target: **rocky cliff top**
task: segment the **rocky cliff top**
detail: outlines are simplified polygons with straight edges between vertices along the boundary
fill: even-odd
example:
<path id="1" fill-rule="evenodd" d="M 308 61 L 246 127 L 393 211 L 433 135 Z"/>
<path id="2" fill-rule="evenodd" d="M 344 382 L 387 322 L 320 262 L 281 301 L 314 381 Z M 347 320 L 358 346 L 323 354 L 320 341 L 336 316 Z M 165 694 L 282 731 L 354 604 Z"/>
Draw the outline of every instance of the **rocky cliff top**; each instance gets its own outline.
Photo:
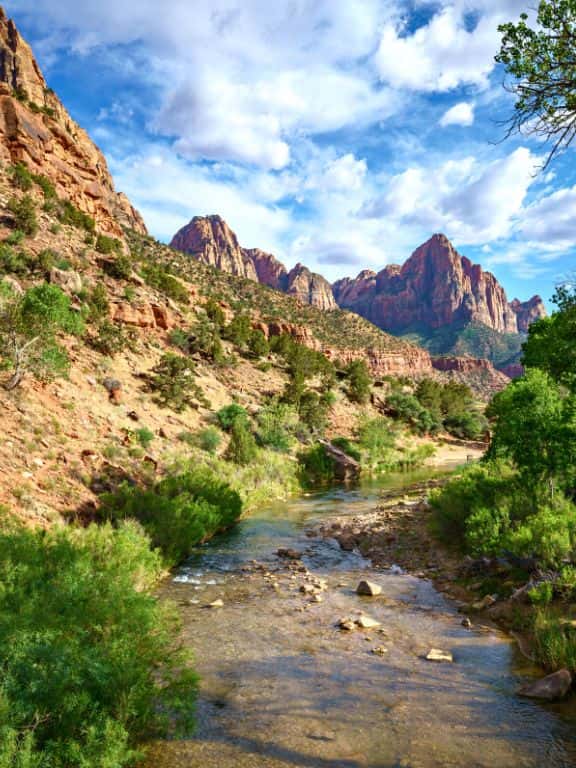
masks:
<path id="1" fill-rule="evenodd" d="M 72 119 L 56 95 L 48 86 L 29 45 L 22 38 L 13 22 L 0 6 L 0 162 L 6 165 L 22 162 L 34 173 L 45 176 L 54 186 L 59 197 L 69 200 L 83 212 L 93 217 L 101 230 L 116 235 L 122 234 L 121 224 L 144 234 L 147 229 L 141 217 L 125 196 L 116 192 L 104 157 L 85 131 Z"/>

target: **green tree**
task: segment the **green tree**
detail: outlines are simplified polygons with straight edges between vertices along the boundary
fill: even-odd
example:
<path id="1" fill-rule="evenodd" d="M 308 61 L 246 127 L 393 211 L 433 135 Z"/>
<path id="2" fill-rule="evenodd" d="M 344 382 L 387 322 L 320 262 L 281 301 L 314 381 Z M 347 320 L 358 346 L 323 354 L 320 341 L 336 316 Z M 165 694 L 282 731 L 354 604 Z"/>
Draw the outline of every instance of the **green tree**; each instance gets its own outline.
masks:
<path id="1" fill-rule="evenodd" d="M 207 317 L 220 329 L 225 325 L 225 315 L 224 311 L 218 302 L 211 297 L 204 306 Z"/>
<path id="2" fill-rule="evenodd" d="M 366 362 L 363 360 L 353 360 L 345 369 L 348 381 L 348 387 L 347 392 L 349 399 L 356 403 L 363 404 L 368 402 L 372 382 Z"/>
<path id="3" fill-rule="evenodd" d="M 230 441 L 226 453 L 226 458 L 235 463 L 243 466 L 251 464 L 256 459 L 257 453 L 257 446 L 256 441 L 247 423 L 241 419 L 237 419 L 232 423 Z"/>
<path id="4" fill-rule="evenodd" d="M 493 398 L 486 415 L 494 420 L 493 438 L 489 454 L 494 457 L 501 456 L 511 459 L 518 470 L 523 483 L 534 491 L 534 499 L 536 504 L 538 489 L 552 489 L 554 481 L 559 480 L 563 486 L 572 481 L 576 467 L 576 402 L 573 396 L 567 396 L 546 372 L 535 369 L 527 372 L 525 376 L 516 380 Z"/>
<path id="5" fill-rule="evenodd" d="M 510 78 L 506 86 L 516 97 L 513 114 L 509 121 L 508 135 L 518 132 L 539 136 L 550 142 L 552 147 L 545 165 L 572 142 L 576 132 L 576 0 L 540 0 L 534 26 L 530 25 L 528 14 L 523 13 L 517 23 L 510 22 L 499 27 L 502 37 L 501 49 L 495 60 L 503 64 Z"/>
<path id="6" fill-rule="evenodd" d="M 256 358 L 264 357 L 268 355 L 270 350 L 269 344 L 263 332 L 258 329 L 253 329 L 248 340 L 248 348 L 252 356 Z"/>
<path id="7" fill-rule="evenodd" d="M 18 387 L 27 372 L 41 379 L 47 380 L 67 373 L 69 362 L 65 350 L 58 344 L 57 336 L 60 332 L 78 334 L 83 333 L 84 325 L 81 317 L 71 309 L 70 298 L 58 287 L 44 283 L 30 289 L 22 296 L 15 296 L 9 289 L 0 287 L 0 357 L 3 367 L 13 372 L 5 387 L 9 390 Z"/>
<path id="8" fill-rule="evenodd" d="M 198 403 L 206 405 L 206 400 L 201 389 L 195 382 L 195 367 L 193 362 L 187 358 L 173 353 L 166 353 L 152 370 L 152 374 L 149 379 L 150 387 L 156 394 L 156 399 L 159 404 L 179 412 Z"/>
<path id="9" fill-rule="evenodd" d="M 248 414 L 245 408 L 236 403 L 232 403 L 220 409 L 216 414 L 217 419 L 220 426 L 225 431 L 230 432 L 234 424 L 238 421 L 240 421 L 245 424 L 248 424 L 249 420 Z"/>
<path id="10" fill-rule="evenodd" d="M 229 324 L 223 329 L 223 337 L 239 347 L 244 347 L 248 342 L 252 331 L 252 327 L 250 317 L 244 313 L 237 313 Z"/>
<path id="11" fill-rule="evenodd" d="M 558 308 L 550 317 L 539 319 L 530 325 L 527 340 L 523 346 L 523 363 L 526 368 L 538 368 L 547 372 L 557 381 L 562 383 L 576 393 L 576 345 L 574 341 L 576 337 L 576 294 L 566 286 L 559 286 L 552 300 Z"/>
<path id="12" fill-rule="evenodd" d="M 13 216 L 14 225 L 15 229 L 19 230 L 30 236 L 34 236 L 38 230 L 38 224 L 35 205 L 33 200 L 29 195 L 25 195 L 21 198 L 11 198 L 8 203 L 8 208 Z"/>

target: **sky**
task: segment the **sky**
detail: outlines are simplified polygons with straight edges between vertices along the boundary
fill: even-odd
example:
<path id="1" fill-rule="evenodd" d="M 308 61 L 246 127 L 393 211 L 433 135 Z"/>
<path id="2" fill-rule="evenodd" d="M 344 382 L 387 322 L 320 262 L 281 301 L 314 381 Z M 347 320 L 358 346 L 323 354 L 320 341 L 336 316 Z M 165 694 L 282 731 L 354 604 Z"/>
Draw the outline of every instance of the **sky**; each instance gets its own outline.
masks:
<path id="1" fill-rule="evenodd" d="M 536 292 L 549 301 L 556 283 L 574 272 L 576 245 L 576 169 L 574 150 L 569 150 L 543 172 L 546 145 L 526 134 L 506 139 L 504 123 L 513 108 L 513 97 L 503 88 L 504 72 L 493 60 L 499 48 L 498 24 L 516 19 L 529 4 L 526 0 L 274 0 L 49 0 L 4 0 L 5 9 L 31 44 L 48 81 L 73 116 L 104 151 L 117 185 L 141 212 L 152 235 L 165 242 L 195 215 L 220 214 L 237 234 L 241 245 L 271 251 L 290 267 L 299 261 L 332 280 L 403 261 L 435 232 L 444 232 L 462 253 L 493 272 L 509 293 L 524 300 Z"/>

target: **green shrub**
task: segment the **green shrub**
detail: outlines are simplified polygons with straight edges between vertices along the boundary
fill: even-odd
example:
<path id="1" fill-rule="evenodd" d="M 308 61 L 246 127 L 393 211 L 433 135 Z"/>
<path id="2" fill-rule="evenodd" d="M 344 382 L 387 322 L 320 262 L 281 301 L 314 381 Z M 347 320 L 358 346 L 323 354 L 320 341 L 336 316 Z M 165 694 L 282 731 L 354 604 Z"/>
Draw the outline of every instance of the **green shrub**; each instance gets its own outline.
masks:
<path id="1" fill-rule="evenodd" d="M 6 243 L 0 243 L 0 272 L 8 274 L 25 275 L 30 272 L 30 264 L 28 259 L 24 253 L 17 252 Z"/>
<path id="2" fill-rule="evenodd" d="M 259 358 L 267 356 L 269 354 L 270 350 L 269 344 L 263 332 L 258 329 L 254 329 L 251 333 L 248 339 L 248 347 L 249 351 L 254 358 Z"/>
<path id="3" fill-rule="evenodd" d="M 197 446 L 202 450 L 212 454 L 216 452 L 222 441 L 222 435 L 218 430 L 212 427 L 208 427 L 198 432 L 196 436 Z"/>
<path id="4" fill-rule="evenodd" d="M 188 292 L 184 286 L 173 276 L 166 271 L 162 266 L 154 264 L 148 264 L 142 269 L 142 274 L 148 285 L 152 286 L 173 300 L 185 304 L 189 303 L 189 297 Z"/>
<path id="5" fill-rule="evenodd" d="M 354 360 L 347 366 L 345 370 L 348 381 L 347 394 L 351 401 L 361 404 L 365 404 L 369 399 L 372 381 L 366 362 L 363 360 Z"/>
<path id="6" fill-rule="evenodd" d="M 554 585 L 548 581 L 536 585 L 528 591 L 528 597 L 533 605 L 547 606 L 551 603 L 554 595 Z"/>
<path id="7" fill-rule="evenodd" d="M 236 421 L 240 421 L 246 424 L 248 423 L 249 419 L 246 409 L 236 403 L 232 403 L 223 407 L 216 413 L 216 417 L 221 428 L 227 432 L 231 432 L 233 426 Z"/>
<path id="8" fill-rule="evenodd" d="M 33 176 L 25 164 L 21 162 L 9 167 L 8 172 L 13 186 L 25 192 L 31 191 L 33 184 Z"/>
<path id="9" fill-rule="evenodd" d="M 58 218 L 61 223 L 72 226 L 78 229 L 82 229 L 90 233 L 95 233 L 95 222 L 93 218 L 78 209 L 74 204 L 67 200 L 60 202 L 60 209 L 58 212 Z"/>
<path id="10" fill-rule="evenodd" d="M 101 511 L 103 518 L 117 523 L 125 519 L 134 518 L 140 522 L 150 537 L 154 546 L 159 547 L 167 563 L 171 565 L 178 563 L 188 556 L 194 547 L 213 535 L 218 531 L 230 526 L 238 520 L 242 511 L 242 503 L 239 495 L 207 468 L 197 469 L 165 478 L 150 489 L 144 489 L 127 485 L 120 488 L 116 493 L 103 495 Z"/>
<path id="11" fill-rule="evenodd" d="M 329 407 L 325 397 L 310 389 L 305 389 L 300 396 L 298 407 L 298 412 L 302 422 L 311 432 L 319 435 L 323 434 L 327 424 Z"/>
<path id="12" fill-rule="evenodd" d="M 102 254 L 107 255 L 114 253 L 121 254 L 122 250 L 122 244 L 118 239 L 102 234 L 98 234 L 96 240 L 95 247 L 96 251 Z"/>
<path id="13" fill-rule="evenodd" d="M 88 316 L 91 321 L 96 321 L 108 317 L 110 310 L 110 303 L 108 297 L 108 292 L 106 288 L 102 283 L 97 283 L 90 292 L 87 299 L 88 309 L 89 309 Z"/>
<path id="14" fill-rule="evenodd" d="M 343 451 L 345 454 L 359 462 L 361 462 L 362 458 L 361 452 L 358 448 L 349 438 L 343 437 L 336 437 L 331 439 L 331 444 Z"/>
<path id="15" fill-rule="evenodd" d="M 105 272 L 114 279 L 119 280 L 127 280 L 133 272 L 131 259 L 127 256 L 122 254 L 116 257 L 113 261 L 104 262 L 103 267 Z"/>
<path id="16" fill-rule="evenodd" d="M 248 423 L 244 419 L 236 418 L 233 422 L 230 431 L 230 441 L 226 453 L 226 458 L 236 464 L 244 466 L 251 464 L 256 459 L 257 453 L 257 445 L 254 436 L 250 430 Z"/>
<path id="17" fill-rule="evenodd" d="M 576 546 L 576 506 L 559 493 L 546 503 L 541 505 L 537 512 L 526 517 L 522 516 L 511 529 L 505 541 L 509 550 L 521 556 L 534 556 L 546 566 L 553 567 L 560 565 L 566 558 L 574 554 Z"/>
<path id="18" fill-rule="evenodd" d="M 142 427 L 137 429 L 136 429 L 134 433 L 140 445 L 146 450 L 149 448 L 152 442 L 155 438 L 155 434 L 151 430 L 146 427 Z"/>
<path id="19" fill-rule="evenodd" d="M 334 480 L 335 472 L 335 464 L 333 459 L 328 455 L 324 446 L 320 444 L 317 444 L 298 454 L 298 459 L 301 470 L 301 481 L 305 486 L 325 484 Z"/>
<path id="20" fill-rule="evenodd" d="M 90 337 L 89 342 L 92 347 L 101 354 L 112 357 L 120 353 L 127 347 L 131 340 L 130 335 L 124 331 L 122 327 L 108 320 L 101 321 L 96 329 L 96 335 Z"/>
<path id="21" fill-rule="evenodd" d="M 287 452 L 290 448 L 298 420 L 298 415 L 292 407 L 275 399 L 263 407 L 257 415 L 257 438 L 260 445 L 281 452 Z"/>
<path id="22" fill-rule="evenodd" d="M 36 208 L 33 200 L 29 195 L 25 195 L 21 198 L 11 198 L 8 202 L 7 206 L 13 217 L 13 222 L 15 229 L 20 231 L 29 236 L 35 236 L 38 230 L 38 223 L 36 215 Z"/>
<path id="23" fill-rule="evenodd" d="M 412 430 L 418 434 L 435 434 L 442 425 L 437 416 L 423 407 L 414 395 L 405 393 L 400 391 L 393 391 L 387 396 L 386 403 L 388 412 L 397 419 L 407 424 Z"/>
<path id="24" fill-rule="evenodd" d="M 462 439 L 475 440 L 481 439 L 485 434 L 488 428 L 488 422 L 484 416 L 474 411 L 464 412 L 464 413 L 448 417 L 444 421 L 444 425 L 447 431 L 454 436 Z"/>
<path id="25" fill-rule="evenodd" d="M 552 608 L 541 608 L 536 611 L 533 626 L 534 646 L 536 660 L 548 670 L 553 671 L 564 668 L 569 669 L 572 673 L 576 672 L 576 634 Z"/>
<path id="26" fill-rule="evenodd" d="M 76 529 L 67 527 L 43 531 L 13 529 L 0 533 L 0 662 L 3 670 L 0 696 L 0 765 L 27 768 L 87 768 L 93 766 L 121 768 L 132 764 L 138 756 L 137 743 L 148 737 L 190 732 L 197 684 L 186 657 L 174 648 L 179 626 L 176 612 L 153 597 L 152 590 L 161 573 L 161 562 L 135 524 L 127 524 L 115 531 L 109 526 Z"/>
<path id="27" fill-rule="evenodd" d="M 384 417 L 377 417 L 373 419 L 360 418 L 356 432 L 358 445 L 362 456 L 362 465 L 374 473 L 385 471 L 394 467 L 398 460 L 398 454 L 396 448 L 396 435 L 392 422 Z"/>
<path id="28" fill-rule="evenodd" d="M 213 299 L 209 299 L 204 306 L 204 309 L 209 320 L 215 324 L 220 329 L 225 325 L 225 315 L 223 310 L 219 303 Z"/>
<path id="29" fill-rule="evenodd" d="M 57 196 L 55 187 L 52 183 L 46 176 L 38 174 L 34 174 L 32 177 L 37 186 L 39 186 L 43 193 L 44 197 L 46 201 L 51 201 L 56 200 Z"/>
<path id="30" fill-rule="evenodd" d="M 9 234 L 5 239 L 5 243 L 10 246 L 15 246 L 20 245 L 25 238 L 25 233 L 20 230 L 15 230 Z"/>
<path id="31" fill-rule="evenodd" d="M 246 314 L 242 313 L 237 313 L 230 323 L 224 328 L 222 334 L 224 338 L 230 341 L 237 346 L 244 347 L 248 342 L 251 336 L 252 328 L 250 317 Z"/>
<path id="32" fill-rule="evenodd" d="M 192 361 L 179 355 L 168 353 L 163 355 L 159 362 L 152 370 L 152 374 L 149 378 L 150 389 L 155 393 L 157 402 L 161 405 L 179 412 L 198 403 L 207 404 L 204 396 L 201 390 L 195 382 L 195 367 Z"/>

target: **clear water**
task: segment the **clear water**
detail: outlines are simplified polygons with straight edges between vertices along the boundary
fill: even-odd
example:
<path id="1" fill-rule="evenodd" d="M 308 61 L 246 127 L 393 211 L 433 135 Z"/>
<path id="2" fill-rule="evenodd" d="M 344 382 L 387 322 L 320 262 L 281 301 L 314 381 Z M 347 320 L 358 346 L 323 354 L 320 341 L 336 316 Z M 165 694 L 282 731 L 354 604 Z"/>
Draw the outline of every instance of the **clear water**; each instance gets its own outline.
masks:
<path id="1" fill-rule="evenodd" d="M 273 502 L 228 533 L 203 546 L 163 587 L 163 594 L 182 605 L 184 643 L 193 648 L 202 679 L 197 731 L 191 739 L 154 744 L 146 768 L 222 768 L 306 766 L 310 768 L 565 768 L 576 765 L 576 708 L 573 702 L 543 706 L 517 697 L 514 691 L 537 673 L 504 634 L 488 626 L 465 630 L 454 605 L 437 593 L 430 582 L 387 571 L 375 571 L 358 554 L 342 552 L 335 542 L 306 537 L 306 530 L 330 516 L 357 515 L 364 509 L 372 509 L 382 486 L 401 490 L 423 474 L 392 477 L 387 482 L 354 490 L 336 489 L 282 503 Z M 326 579 L 329 585 L 321 603 L 314 603 L 297 590 L 305 574 L 292 575 L 273 553 L 285 545 L 304 552 L 303 561 L 313 575 Z M 358 615 L 361 610 L 382 623 L 379 629 L 344 632 L 334 626 L 339 618 Z M 369 577 L 383 586 L 383 596 L 361 599 L 354 592 L 358 579 Z M 452 651 L 454 664 L 435 664 L 421 658 L 432 647 Z M 265 571 L 243 571 L 253 559 L 265 563 Z M 219 597 L 225 602 L 220 610 L 204 606 Z M 388 649 L 383 657 L 370 652 L 378 645 Z"/>

